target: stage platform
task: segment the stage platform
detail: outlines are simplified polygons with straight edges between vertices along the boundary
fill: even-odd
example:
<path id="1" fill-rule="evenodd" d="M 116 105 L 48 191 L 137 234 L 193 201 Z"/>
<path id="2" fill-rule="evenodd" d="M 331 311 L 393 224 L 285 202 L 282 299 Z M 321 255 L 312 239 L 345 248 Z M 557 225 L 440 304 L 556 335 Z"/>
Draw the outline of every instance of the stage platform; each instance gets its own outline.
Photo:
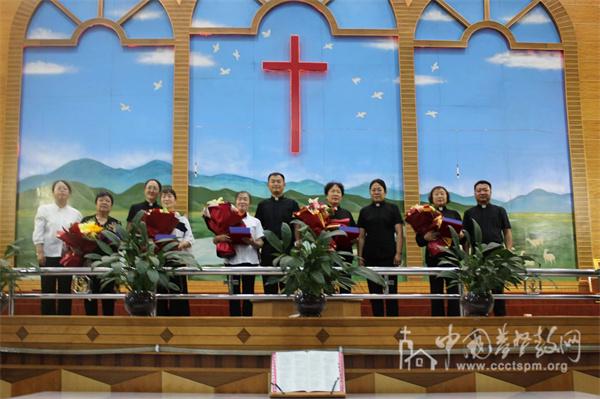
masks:
<path id="1" fill-rule="evenodd" d="M 595 399 L 599 396 L 577 392 L 564 392 L 527 392 L 519 393 L 509 392 L 487 393 L 433 394 L 348 394 L 347 399 Z M 130 393 L 99 393 L 43 392 L 43 393 L 21 396 L 17 399 L 261 399 L 268 398 L 268 395 L 252 394 L 172 394 Z"/>
<path id="2" fill-rule="evenodd" d="M 423 317 L 376 318 L 260 318 L 200 317 L 183 318 L 69 317 L 14 316 L 0 318 L 0 342 L 2 349 L 0 391 L 4 397 L 47 391 L 225 393 L 267 393 L 271 351 L 312 349 L 337 350 L 342 347 L 345 357 L 347 391 L 352 394 L 387 393 L 574 391 L 600 394 L 600 330 L 598 317 L 576 317 L 435 318 Z M 531 367 L 526 372 L 518 367 Z"/>

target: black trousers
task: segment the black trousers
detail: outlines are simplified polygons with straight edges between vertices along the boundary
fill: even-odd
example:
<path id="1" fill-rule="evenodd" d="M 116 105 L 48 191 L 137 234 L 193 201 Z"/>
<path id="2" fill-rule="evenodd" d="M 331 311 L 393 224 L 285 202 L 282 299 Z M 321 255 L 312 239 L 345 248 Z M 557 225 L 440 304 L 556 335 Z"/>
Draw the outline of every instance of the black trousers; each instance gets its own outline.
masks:
<path id="1" fill-rule="evenodd" d="M 494 304 L 494 315 L 497 316 L 506 316 L 506 304 L 505 300 L 495 299 Z M 494 294 L 501 294 L 505 293 L 503 288 L 500 289 L 491 291 Z"/>
<path id="2" fill-rule="evenodd" d="M 445 311 L 445 299 L 431 299 L 431 316 L 460 316 L 460 309 L 459 300 L 448 300 L 447 314 Z M 444 278 L 433 276 L 429 276 L 430 284 L 430 292 L 433 294 L 442 294 L 446 293 L 451 294 L 458 294 L 459 290 L 458 286 L 448 287 L 451 280 Z M 446 292 L 444 292 L 444 286 L 446 286 Z"/>
<path id="3" fill-rule="evenodd" d="M 72 276 L 41 276 L 41 287 L 42 293 L 63 293 L 67 294 L 71 293 L 71 286 Z M 41 315 L 71 315 L 71 299 L 62 299 L 58 300 L 52 299 L 41 299 Z M 59 262 L 61 258 L 59 257 L 46 257 L 46 263 L 43 267 L 62 267 Z"/>
<path id="4" fill-rule="evenodd" d="M 396 299 L 389 299 L 385 300 L 371 300 L 371 304 L 373 316 L 378 317 L 388 316 L 395 317 L 399 315 L 398 302 Z M 389 266 L 393 265 L 393 258 L 389 259 L 375 259 L 373 260 L 365 259 L 365 264 L 368 266 Z M 387 276 L 388 292 L 395 295 L 398 291 L 398 285 L 397 275 Z M 380 294 L 384 293 L 384 287 L 367 280 L 369 291 L 372 294 Z M 386 276 L 381 276 L 385 278 Z"/>
<path id="5" fill-rule="evenodd" d="M 231 294 L 254 294 L 255 275 L 230 275 L 229 288 Z M 230 300 L 229 303 L 230 316 L 252 316 L 252 301 L 248 300 Z M 257 266 L 249 263 L 241 263 L 243 264 L 226 265 L 230 267 L 253 266 Z"/>
<path id="6" fill-rule="evenodd" d="M 163 299 L 157 301 L 157 316 L 190 316 L 190 310 L 189 301 L 184 299 L 170 300 Z M 179 287 L 179 291 L 171 291 L 161 286 L 157 286 L 157 293 L 174 293 L 187 294 L 188 292 L 187 277 L 182 275 L 180 276 L 171 276 L 170 281 L 174 283 Z"/>
<path id="7" fill-rule="evenodd" d="M 108 283 L 102 290 L 101 285 L 101 281 L 100 277 L 96 276 L 90 276 L 90 285 L 91 293 L 114 293 L 114 289 L 115 287 L 114 282 Z M 86 315 L 91 316 L 98 315 L 98 300 L 94 299 L 84 299 L 84 304 Z M 114 315 L 115 300 L 111 299 L 102 299 L 102 314 L 105 316 L 110 316 Z"/>

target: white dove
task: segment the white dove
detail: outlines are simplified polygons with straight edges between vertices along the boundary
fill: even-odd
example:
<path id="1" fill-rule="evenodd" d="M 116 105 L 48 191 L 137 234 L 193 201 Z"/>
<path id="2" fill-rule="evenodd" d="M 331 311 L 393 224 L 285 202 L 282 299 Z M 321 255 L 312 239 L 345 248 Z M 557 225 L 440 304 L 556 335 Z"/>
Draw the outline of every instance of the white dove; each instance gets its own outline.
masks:
<path id="1" fill-rule="evenodd" d="M 380 91 L 376 91 L 372 94 L 371 98 L 380 100 L 384 100 L 383 99 L 384 92 Z"/>
<path id="2" fill-rule="evenodd" d="M 430 110 L 428 111 L 427 111 L 425 115 L 429 116 L 435 119 L 437 117 L 438 113 L 439 112 Z"/>
<path id="3" fill-rule="evenodd" d="M 156 82 L 153 82 L 154 90 L 156 91 L 161 89 L 163 84 L 163 82 L 164 81 L 160 80 Z"/>
<path id="4" fill-rule="evenodd" d="M 226 68 L 220 67 L 220 75 L 224 76 L 225 75 L 229 75 L 231 71 L 231 68 Z"/>
<path id="5" fill-rule="evenodd" d="M 333 43 L 330 42 L 326 43 L 323 47 L 323 49 L 332 50 L 333 48 Z"/>
<path id="6" fill-rule="evenodd" d="M 120 110 L 123 112 L 131 112 L 131 106 L 123 103 L 120 103 Z"/>
<path id="7" fill-rule="evenodd" d="M 198 172 L 198 163 L 196 162 L 194 162 L 193 173 L 194 177 L 197 177 L 199 173 Z"/>
<path id="8" fill-rule="evenodd" d="M 237 60 L 235 61 L 239 61 L 240 57 L 240 51 L 239 53 L 238 49 L 234 49 L 236 50 L 232 53 L 233 57 Z"/>
<path id="9" fill-rule="evenodd" d="M 213 53 L 217 53 L 220 49 L 220 44 L 218 43 L 216 43 L 212 45 L 212 47 Z"/>
<path id="10" fill-rule="evenodd" d="M 265 38 L 269 38 L 271 35 L 271 29 L 267 29 L 269 30 L 263 31 L 261 33 L 264 39 Z"/>
<path id="11" fill-rule="evenodd" d="M 352 80 L 353 84 L 358 85 L 361 81 L 362 80 L 361 77 L 353 77 Z"/>
<path id="12" fill-rule="evenodd" d="M 456 177 L 457 179 L 460 178 L 460 168 L 458 162 L 456 165 Z"/>
<path id="13" fill-rule="evenodd" d="M 439 67 L 438 62 L 434 62 L 434 63 L 431 67 L 431 72 L 434 72 L 439 69 Z"/>
<path id="14" fill-rule="evenodd" d="M 366 117 L 367 113 L 368 112 L 361 111 L 356 113 L 356 118 L 364 119 Z"/>

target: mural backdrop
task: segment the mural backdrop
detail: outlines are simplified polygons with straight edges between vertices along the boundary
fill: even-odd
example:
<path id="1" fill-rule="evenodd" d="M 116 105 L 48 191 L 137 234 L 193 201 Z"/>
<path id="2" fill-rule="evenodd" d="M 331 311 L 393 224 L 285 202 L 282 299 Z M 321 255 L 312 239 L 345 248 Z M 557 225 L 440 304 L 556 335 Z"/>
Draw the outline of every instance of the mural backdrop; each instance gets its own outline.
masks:
<path id="1" fill-rule="evenodd" d="M 201 263 L 219 263 L 199 213 L 205 201 L 221 196 L 232 201 L 234 192 L 243 189 L 252 192 L 254 205 L 269 195 L 265 183 L 267 173 L 276 170 L 286 174 L 290 196 L 301 202 L 320 194 L 325 182 L 336 179 L 346 184 L 345 206 L 357 215 L 360 208 L 368 203 L 368 182 L 378 176 L 388 182 L 389 198 L 403 206 L 400 96 L 397 41 L 392 37 L 334 37 L 324 16 L 304 4 L 286 4 L 275 8 L 262 19 L 257 36 L 192 35 L 190 53 L 190 214 L 195 235 L 200 239 L 195 249 Z M 504 38 L 496 31 L 481 31 L 472 37 L 467 49 L 415 49 L 420 188 L 423 201 L 434 184 L 449 187 L 455 209 L 462 211 L 473 204 L 472 184 L 482 178 L 492 181 L 494 202 L 506 207 L 513 223 L 517 250 L 535 254 L 544 263 L 543 252 L 555 254 L 556 266 L 575 267 L 573 225 L 561 52 L 511 52 Z M 72 204 L 86 214 L 94 213 L 94 194 L 102 187 L 116 194 L 114 216 L 123 219 L 130 204 L 143 199 L 141 183 L 152 176 L 167 184 L 171 181 L 173 49 L 160 47 L 123 48 L 111 29 L 97 27 L 87 30 L 76 48 L 27 48 L 24 53 L 19 180 L 18 236 L 30 239 L 36 206 L 51 201 L 49 184 L 58 177 L 74 182 Z M 333 0 L 327 5 L 341 28 L 392 29 L 396 26 L 388 0 Z M 197 4 L 192 23 L 194 27 L 249 27 L 260 4 L 254 0 L 205 0 Z M 300 143 L 296 152 L 291 152 L 291 74 L 264 70 L 263 61 L 290 62 L 290 36 L 298 35 L 300 62 L 326 63 L 326 71 L 300 73 Z M 170 22 L 159 1 L 153 0 L 123 25 L 129 38 L 172 38 Z M 69 38 L 76 27 L 57 7 L 44 0 L 31 21 L 27 38 L 46 39 Z M 416 31 L 416 39 L 459 40 L 463 26 L 434 2 L 424 10 Z M 539 5 L 511 29 L 518 41 L 557 43 L 559 36 L 546 11 Z M 521 0 L 491 1 L 491 18 L 505 24 L 529 3 Z M 446 0 L 466 19 L 472 22 L 483 19 L 482 1 Z M 95 17 L 96 1 L 61 0 L 81 21 Z M 105 16 L 116 21 L 138 3 L 134 0 L 105 1 Z M 33 259 L 31 245 L 25 258 Z"/>

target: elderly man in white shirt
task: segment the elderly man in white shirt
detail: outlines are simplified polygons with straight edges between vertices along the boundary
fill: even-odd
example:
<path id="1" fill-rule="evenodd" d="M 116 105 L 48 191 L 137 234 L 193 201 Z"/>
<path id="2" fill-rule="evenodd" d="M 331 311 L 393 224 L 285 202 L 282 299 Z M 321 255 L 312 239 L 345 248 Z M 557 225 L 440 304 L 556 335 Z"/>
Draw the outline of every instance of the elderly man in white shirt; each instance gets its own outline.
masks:
<path id="1" fill-rule="evenodd" d="M 68 205 L 68 200 L 71 193 L 71 186 L 65 180 L 57 180 L 52 185 L 52 191 L 54 198 L 54 203 L 50 204 L 40 205 L 37 211 L 34 222 L 33 240 L 36 250 L 37 261 L 41 267 L 61 267 L 59 262 L 64 251 L 63 242 L 57 238 L 57 233 L 64 228 L 69 228 L 72 223 L 78 222 L 83 218 L 79 211 Z M 72 276 L 41 276 L 41 287 L 42 293 L 70 293 Z M 71 315 L 71 300 L 65 299 L 56 301 L 45 299 L 41 301 L 41 315 Z"/>

